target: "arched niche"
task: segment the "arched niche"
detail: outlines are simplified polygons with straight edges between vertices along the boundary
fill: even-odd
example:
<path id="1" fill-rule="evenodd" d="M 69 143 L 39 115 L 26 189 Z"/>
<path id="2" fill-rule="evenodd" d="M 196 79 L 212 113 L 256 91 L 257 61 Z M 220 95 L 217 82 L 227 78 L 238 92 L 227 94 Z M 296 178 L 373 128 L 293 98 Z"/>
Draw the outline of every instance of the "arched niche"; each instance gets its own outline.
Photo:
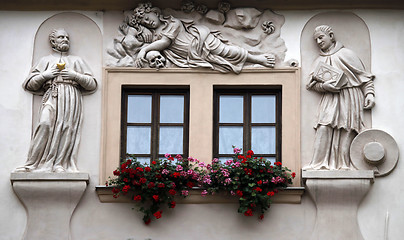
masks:
<path id="1" fill-rule="evenodd" d="M 335 35 L 335 39 L 343 44 L 347 48 L 351 49 L 357 54 L 364 64 L 367 71 L 371 72 L 371 45 L 369 29 L 364 21 L 360 17 L 353 13 L 349 12 L 335 11 L 337 12 L 326 12 L 315 15 L 306 23 L 302 31 L 300 44 L 302 73 L 301 76 L 301 93 L 302 99 L 301 103 L 302 123 L 302 166 L 306 165 L 311 161 L 315 132 L 314 128 L 317 114 L 317 107 L 320 101 L 321 95 L 317 93 L 306 90 L 306 86 L 309 81 L 309 77 L 310 71 L 314 68 L 313 63 L 315 59 L 319 56 L 319 49 L 313 37 L 314 29 L 320 25 L 327 25 L 331 26 Z M 371 128 L 371 116 L 369 110 L 364 111 L 365 117 L 365 124 L 367 128 Z M 376 93 L 377 96 L 377 88 Z"/>
<path id="2" fill-rule="evenodd" d="M 69 55 L 76 55 L 81 57 L 90 67 L 97 80 L 99 87 L 101 83 L 102 65 L 102 37 L 100 29 L 95 22 L 83 14 L 70 12 L 62 12 L 54 15 L 44 21 L 38 29 L 35 35 L 32 62 L 33 66 L 39 61 L 41 57 L 49 55 L 53 52 L 49 40 L 49 35 L 53 29 L 63 28 L 68 32 L 70 39 L 70 44 Z M 34 96 L 33 101 L 33 114 L 32 127 L 34 128 L 38 121 L 38 114 L 42 99 L 42 96 Z M 86 114 L 88 107 L 84 107 L 84 119 L 86 119 Z"/>

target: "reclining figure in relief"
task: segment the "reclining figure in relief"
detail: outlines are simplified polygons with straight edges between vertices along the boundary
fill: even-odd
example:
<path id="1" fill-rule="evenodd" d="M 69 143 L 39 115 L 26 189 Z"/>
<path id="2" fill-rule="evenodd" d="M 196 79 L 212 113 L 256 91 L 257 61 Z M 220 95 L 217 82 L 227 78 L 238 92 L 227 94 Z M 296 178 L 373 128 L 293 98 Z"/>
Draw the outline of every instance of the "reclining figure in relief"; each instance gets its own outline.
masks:
<path id="1" fill-rule="evenodd" d="M 270 53 L 253 54 L 241 47 L 228 44 L 220 35 L 219 31 L 212 31 L 206 26 L 194 24 L 192 20 L 182 20 L 169 16 L 162 16 L 160 8 L 152 7 L 151 3 L 143 3 L 133 10 L 133 13 L 127 17 L 126 23 L 120 27 L 120 31 L 126 36 L 120 42 L 120 44 L 115 44 L 115 49 L 107 51 L 112 56 L 125 52 L 126 59 L 121 59 L 122 62 L 126 62 L 125 66 L 134 66 L 140 68 L 145 67 L 147 63 L 158 69 L 165 66 L 166 59 L 178 67 L 185 68 L 208 68 L 222 72 L 229 72 L 240 73 L 245 63 L 259 64 L 265 67 L 273 68 L 275 64 L 275 56 Z"/>

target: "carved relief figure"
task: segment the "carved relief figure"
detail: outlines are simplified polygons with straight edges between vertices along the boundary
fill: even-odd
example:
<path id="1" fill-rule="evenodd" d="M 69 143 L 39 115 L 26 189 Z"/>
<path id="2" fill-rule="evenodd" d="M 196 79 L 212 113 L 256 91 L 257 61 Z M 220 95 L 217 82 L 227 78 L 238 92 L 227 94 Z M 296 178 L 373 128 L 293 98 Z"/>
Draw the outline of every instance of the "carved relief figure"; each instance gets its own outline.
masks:
<path id="1" fill-rule="evenodd" d="M 41 58 L 38 64 L 33 67 L 30 74 L 23 84 L 24 89 L 35 94 L 43 95 L 39 122 L 34 131 L 32 138 L 27 160 L 24 166 L 17 168 L 15 172 L 28 172 L 32 171 L 45 172 L 78 172 L 76 164 L 80 135 L 80 131 L 82 119 L 82 94 L 89 94 L 94 92 L 97 87 L 97 83 L 87 65 L 80 57 L 68 55 L 68 51 L 70 46 L 69 34 L 63 29 L 52 30 L 49 38 L 53 51 L 51 55 Z"/>
<path id="2" fill-rule="evenodd" d="M 310 75 L 310 80 L 307 86 L 308 90 L 319 92 L 322 96 L 319 106 L 317 122 L 315 127 L 316 132 L 313 157 L 310 165 L 305 167 L 305 169 L 312 169 L 343 170 L 356 169 L 352 165 L 349 158 L 349 149 L 353 138 L 365 128 L 363 120 L 363 109 L 370 109 L 375 105 L 374 96 L 374 85 L 373 83 L 374 75 L 366 71 L 362 62 L 356 54 L 351 50 L 344 47 L 340 42 L 336 41 L 333 31 L 330 26 L 325 25 L 317 26 L 314 32 L 314 39 L 320 49 L 320 55 L 314 63 L 314 68 Z"/>
<path id="3" fill-rule="evenodd" d="M 128 25 L 124 26 L 124 30 L 127 34 L 122 41 L 125 42 L 129 37 L 131 39 L 130 44 L 124 43 L 121 45 L 128 46 L 125 52 L 131 52 L 130 56 L 135 58 L 134 66 L 143 67 L 147 64 L 146 55 L 151 51 L 160 51 L 171 62 L 179 67 L 190 68 L 198 67 L 209 68 L 224 72 L 232 72 L 239 73 L 246 62 L 257 64 L 267 67 L 274 67 L 275 61 L 274 55 L 268 53 L 256 54 L 252 54 L 242 47 L 227 44 L 220 36 L 219 32 L 213 32 L 206 26 L 194 24 L 191 20 L 182 20 L 169 16 L 162 16 L 160 9 L 153 7 L 149 2 L 138 6 L 129 17 Z M 136 37 L 127 36 L 133 33 Z M 136 57 L 133 56 L 137 53 Z"/>

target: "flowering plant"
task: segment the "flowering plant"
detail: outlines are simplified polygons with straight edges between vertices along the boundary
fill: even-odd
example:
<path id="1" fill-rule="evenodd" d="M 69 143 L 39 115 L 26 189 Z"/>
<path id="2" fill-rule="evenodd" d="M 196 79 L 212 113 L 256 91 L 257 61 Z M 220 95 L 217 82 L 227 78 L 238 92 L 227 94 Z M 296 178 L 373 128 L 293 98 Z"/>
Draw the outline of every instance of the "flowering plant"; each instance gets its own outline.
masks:
<path id="1" fill-rule="evenodd" d="M 111 189 L 116 199 L 120 194 L 126 195 L 131 194 L 134 201 L 138 203 L 138 210 L 144 213 L 143 221 L 148 225 L 153 217 L 159 219 L 162 215 L 162 206 L 167 204 L 169 208 L 175 208 L 174 196 L 179 195 L 185 198 L 188 194 L 188 190 L 196 186 L 203 188 L 202 197 L 223 190 L 239 198 L 239 206 L 238 211 L 246 216 L 253 216 L 255 211 L 260 211 L 259 219 L 263 219 L 265 211 L 270 207 L 272 197 L 280 190 L 292 183 L 295 173 L 282 166 L 281 162 L 275 162 L 273 166 L 270 161 L 260 157 L 254 157 L 254 152 L 250 149 L 245 156 L 240 154 L 242 149 L 234 148 L 234 158 L 221 164 L 218 159 L 213 159 L 212 164 L 206 164 L 191 157 L 184 159 L 179 154 L 175 158 L 168 154 L 165 155 L 166 159 L 152 161 L 150 165 L 141 163 L 129 154 L 127 158 L 118 169 L 113 172 L 115 179 L 110 179 L 107 185 L 115 186 Z"/>
<path id="2" fill-rule="evenodd" d="M 114 179 L 110 179 L 107 185 L 114 186 L 112 190 L 116 199 L 121 194 L 131 194 L 134 201 L 139 203 L 138 210 L 144 213 L 143 221 L 148 225 L 151 221 L 152 217 L 159 219 L 162 215 L 162 206 L 167 204 L 169 208 L 175 208 L 176 204 L 174 200 L 174 195 L 180 195 L 184 197 L 188 196 L 188 190 L 197 185 L 200 177 L 198 172 L 199 168 L 195 163 L 199 163 L 198 160 L 192 158 L 184 159 L 179 154 L 175 158 L 166 153 L 166 159 L 162 160 L 155 160 L 148 164 L 143 164 L 138 161 L 131 155 L 128 156 L 125 162 L 121 164 L 119 168 L 112 173 L 117 177 Z"/>
<path id="3" fill-rule="evenodd" d="M 282 162 L 275 162 L 273 166 L 271 162 L 261 157 L 254 157 L 254 152 L 250 149 L 245 156 L 240 154 L 242 150 L 234 147 L 234 154 L 233 159 L 229 160 L 224 163 L 220 163 L 217 159 L 213 159 L 212 164 L 209 168 L 209 174 L 203 176 L 202 187 L 208 190 L 203 195 L 210 193 L 212 194 L 221 190 L 223 190 L 238 198 L 239 202 L 238 212 L 242 213 L 246 216 L 253 216 L 253 212 L 260 211 L 259 219 L 263 219 L 265 211 L 270 207 L 271 201 L 271 197 L 275 195 L 278 191 L 287 187 L 287 184 L 291 184 L 295 174 L 290 172 L 288 168 L 282 166 Z"/>

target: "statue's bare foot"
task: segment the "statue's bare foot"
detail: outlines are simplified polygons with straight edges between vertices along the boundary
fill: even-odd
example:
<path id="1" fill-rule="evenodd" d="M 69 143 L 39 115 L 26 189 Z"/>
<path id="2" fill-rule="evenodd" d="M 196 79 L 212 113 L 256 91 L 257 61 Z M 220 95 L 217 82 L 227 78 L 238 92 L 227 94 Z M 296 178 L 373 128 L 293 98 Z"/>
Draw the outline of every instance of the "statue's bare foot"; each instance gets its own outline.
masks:
<path id="1" fill-rule="evenodd" d="M 65 169 L 62 167 L 56 167 L 56 169 L 55 167 L 53 171 L 56 173 L 61 173 L 65 172 Z"/>
<path id="2" fill-rule="evenodd" d="M 266 67 L 273 68 L 275 65 L 275 56 L 272 54 L 263 54 L 255 55 L 249 54 L 247 58 L 247 61 L 252 63 L 256 63 Z"/>
<path id="3" fill-rule="evenodd" d="M 13 172 L 16 173 L 26 172 L 30 172 L 30 169 L 24 166 L 23 167 L 19 167 L 14 170 Z"/>

